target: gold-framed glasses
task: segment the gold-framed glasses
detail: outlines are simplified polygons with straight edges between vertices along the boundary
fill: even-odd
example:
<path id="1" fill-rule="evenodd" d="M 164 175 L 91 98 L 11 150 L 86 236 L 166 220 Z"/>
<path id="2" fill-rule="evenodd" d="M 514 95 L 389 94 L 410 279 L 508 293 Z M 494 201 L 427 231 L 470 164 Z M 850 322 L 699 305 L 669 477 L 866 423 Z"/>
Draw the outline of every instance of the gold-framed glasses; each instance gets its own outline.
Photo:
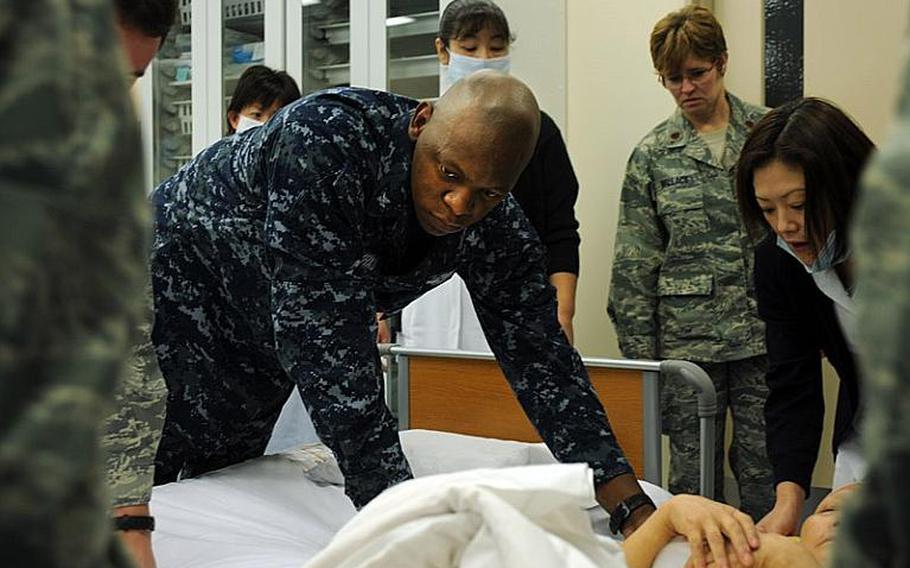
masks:
<path id="1" fill-rule="evenodd" d="M 715 62 L 707 66 L 688 69 L 680 73 L 676 73 L 669 75 L 659 74 L 658 79 L 663 86 L 669 89 L 677 89 L 681 87 L 684 80 L 688 80 L 691 84 L 699 86 L 705 83 L 710 77 L 710 72 L 716 67 L 717 63 Z"/>

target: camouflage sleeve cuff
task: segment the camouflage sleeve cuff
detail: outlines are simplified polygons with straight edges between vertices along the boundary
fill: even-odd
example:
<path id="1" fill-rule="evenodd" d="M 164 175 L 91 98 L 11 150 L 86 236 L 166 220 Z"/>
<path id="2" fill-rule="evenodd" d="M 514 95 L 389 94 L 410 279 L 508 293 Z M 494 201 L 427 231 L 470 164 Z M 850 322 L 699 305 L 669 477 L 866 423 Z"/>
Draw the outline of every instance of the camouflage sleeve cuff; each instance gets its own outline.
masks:
<path id="1" fill-rule="evenodd" d="M 134 354 L 130 361 L 130 368 L 116 391 L 114 411 L 106 420 L 102 445 L 107 454 L 106 469 L 107 484 L 113 507 L 144 504 L 150 501 L 154 474 L 154 461 L 164 422 L 167 391 L 165 383 L 153 358 Z"/>
<path id="2" fill-rule="evenodd" d="M 658 358 L 656 337 L 646 335 L 634 335 L 632 336 L 620 336 L 619 341 L 620 349 L 624 357 L 628 359 L 637 359 L 654 360 Z"/>

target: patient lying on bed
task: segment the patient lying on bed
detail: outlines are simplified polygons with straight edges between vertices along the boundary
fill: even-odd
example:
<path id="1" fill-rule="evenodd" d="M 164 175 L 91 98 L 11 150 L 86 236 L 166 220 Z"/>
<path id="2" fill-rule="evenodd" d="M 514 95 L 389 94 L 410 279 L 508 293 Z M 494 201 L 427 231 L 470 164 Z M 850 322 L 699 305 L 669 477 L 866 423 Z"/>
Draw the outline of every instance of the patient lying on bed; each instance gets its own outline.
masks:
<path id="1" fill-rule="evenodd" d="M 622 567 L 680 568 L 684 565 L 739 568 L 819 568 L 826 561 L 842 501 L 852 488 L 845 488 L 829 495 L 804 525 L 800 539 L 759 533 L 750 518 L 732 507 L 697 496 L 681 495 L 668 499 L 644 525 L 623 543 L 595 534 L 584 509 L 593 503 L 591 470 L 581 463 L 462 472 L 414 480 L 392 487 L 366 507 L 337 534 L 329 546 L 313 559 L 308 568 L 353 568 L 365 566 L 437 566 L 521 568 L 558 566 L 567 568 Z"/>
<path id="2" fill-rule="evenodd" d="M 643 482 L 643 487 L 659 506 L 657 515 L 623 544 L 604 536 L 603 510 L 594 506 L 590 471 L 585 464 L 552 465 L 555 460 L 545 446 L 424 431 L 401 432 L 402 445 L 418 479 L 384 492 L 374 503 L 357 513 L 338 485 L 344 481 L 328 448 L 311 445 L 280 456 L 268 456 L 201 477 L 156 488 L 152 505 L 162 527 L 152 537 L 162 566 L 198 567 L 299 566 L 312 558 L 311 568 L 350 568 L 358 566 L 470 566 L 591 568 L 595 566 L 681 568 L 690 558 L 690 542 L 696 546 L 696 557 L 713 563 L 710 547 L 726 554 L 727 565 L 761 567 L 816 567 L 824 562 L 842 502 L 850 488 L 833 493 L 804 524 L 800 540 L 756 533 L 754 525 L 731 507 L 694 496 L 672 497 L 660 488 Z M 527 464 L 551 464 L 544 467 L 515 467 Z"/>
<path id="3" fill-rule="evenodd" d="M 803 524 L 798 538 L 764 533 L 760 534 L 761 545 L 755 552 L 755 562 L 751 568 L 773 568 L 779 566 L 787 568 L 796 566 L 819 567 L 827 565 L 844 501 L 858 488 L 858 483 L 841 487 L 829 494 L 818 506 L 813 515 L 809 516 Z M 663 548 L 654 563 L 654 568 L 675 568 L 683 565 L 684 559 L 688 559 L 687 543 L 678 539 Z M 736 568 L 742 565 L 733 557 L 730 566 Z M 709 559 L 709 566 L 715 566 L 713 559 Z"/>
<path id="4" fill-rule="evenodd" d="M 732 507 L 697 496 L 682 495 L 671 498 L 658 509 L 639 530 L 623 543 L 596 534 L 584 509 L 594 503 L 591 470 L 584 464 L 557 465 L 475 470 L 412 480 L 389 489 L 359 512 L 307 566 L 311 568 L 354 568 L 366 566 L 438 566 L 519 568 L 560 566 L 570 568 L 620 567 L 647 568 L 682 567 L 689 560 L 692 566 L 771 568 L 817 568 L 824 562 L 836 522 L 837 512 L 846 490 L 831 495 L 804 526 L 801 540 L 759 533 L 750 518 Z M 685 537 L 686 552 L 667 545 L 677 536 Z"/>

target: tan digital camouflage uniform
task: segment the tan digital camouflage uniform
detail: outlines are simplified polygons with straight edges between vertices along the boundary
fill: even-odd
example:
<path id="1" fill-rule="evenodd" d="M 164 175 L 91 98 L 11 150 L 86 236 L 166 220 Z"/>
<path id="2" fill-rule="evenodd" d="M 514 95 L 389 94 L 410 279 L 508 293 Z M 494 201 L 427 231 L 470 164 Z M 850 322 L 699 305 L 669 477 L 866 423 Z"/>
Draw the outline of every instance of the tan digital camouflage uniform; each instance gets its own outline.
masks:
<path id="1" fill-rule="evenodd" d="M 866 402 L 863 446 L 870 465 L 862 489 L 843 520 L 835 547 L 833 566 L 846 568 L 860 567 L 910 566 L 910 484 L 906 481 L 910 475 L 910 71 L 905 69 L 903 90 L 897 122 L 888 140 L 865 173 L 854 233 L 854 247 L 857 266 L 857 295 L 859 342 L 863 394 Z"/>
<path id="2" fill-rule="evenodd" d="M 0 566 L 91 568 L 130 565 L 115 541 L 108 514 L 108 497 L 104 489 L 99 433 L 133 337 L 146 267 L 148 212 L 142 189 L 139 138 L 126 88 L 127 76 L 113 23 L 113 8 L 109 0 L 0 0 L 0 123 L 4 124 L 0 147 L 0 423 Z"/>
<path id="3" fill-rule="evenodd" d="M 107 459 L 106 476 L 113 507 L 146 504 L 150 501 L 154 474 L 154 462 L 165 418 L 167 389 L 159 368 L 151 340 L 151 323 L 153 319 L 151 288 L 149 283 L 146 308 L 143 315 L 143 322 L 139 329 L 141 340 L 133 349 L 127 363 L 125 372 L 115 393 L 113 412 L 106 420 L 102 445 Z"/>
<path id="4" fill-rule="evenodd" d="M 765 449 L 763 407 L 767 392 L 764 380 L 765 362 L 764 327 L 758 315 L 753 283 L 753 245 L 740 221 L 733 186 L 735 162 L 751 128 L 767 110 L 729 95 L 730 117 L 723 160 L 718 161 L 680 110 L 655 128 L 635 148 L 628 163 L 622 191 L 608 310 L 617 332 L 623 356 L 636 359 L 681 359 L 700 363 L 713 378 L 719 397 L 718 440 L 722 442 L 727 406 L 732 410 L 735 428 L 731 464 L 742 488 L 742 509 L 757 519 L 773 504 L 773 483 Z M 684 385 L 666 384 L 662 386 L 663 430 L 671 439 L 671 492 L 697 493 L 698 487 L 698 428 L 694 391 Z M 723 466 L 723 446 L 718 443 L 718 468 Z M 718 491 L 723 478 L 718 475 Z"/>

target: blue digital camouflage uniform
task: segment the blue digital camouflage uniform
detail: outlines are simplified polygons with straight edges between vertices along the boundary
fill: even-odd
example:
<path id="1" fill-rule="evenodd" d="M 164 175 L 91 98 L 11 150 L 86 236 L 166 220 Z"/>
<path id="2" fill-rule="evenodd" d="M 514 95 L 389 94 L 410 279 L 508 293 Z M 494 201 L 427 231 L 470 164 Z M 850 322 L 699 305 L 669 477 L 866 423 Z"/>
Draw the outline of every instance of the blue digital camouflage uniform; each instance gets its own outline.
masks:
<path id="1" fill-rule="evenodd" d="M 848 506 L 836 540 L 832 565 L 843 568 L 901 566 L 910 566 L 910 484 L 906 481 L 910 470 L 910 60 L 906 60 L 898 117 L 889 138 L 865 171 L 855 224 L 854 246 L 857 269 L 857 293 L 859 352 L 864 400 L 863 445 L 869 465 L 865 479 L 855 502 Z"/>
<path id="2" fill-rule="evenodd" d="M 127 93 L 127 74 L 114 25 L 113 3 L 108 0 L 1 0 L 0 5 L 0 120 L 4 126 L 0 146 L 0 566 L 99 568 L 131 565 L 116 540 L 109 520 L 99 436 L 136 329 L 147 265 L 149 209 L 142 187 L 140 141 L 132 106 Z"/>
<path id="3" fill-rule="evenodd" d="M 773 479 L 766 451 L 763 409 L 767 395 L 764 326 L 758 315 L 753 282 L 753 246 L 740 220 L 733 187 L 735 164 L 749 131 L 768 109 L 745 103 L 728 92 L 730 115 L 723 158 L 719 161 L 680 110 L 650 131 L 631 153 L 622 189 L 608 308 L 624 357 L 635 359 L 685 359 L 700 364 L 712 378 L 718 394 L 715 499 L 723 500 L 723 445 L 727 408 L 733 413 L 734 439 L 730 454 L 731 466 L 740 485 L 741 508 L 758 520 L 773 505 Z M 675 493 L 699 493 L 699 432 L 695 391 L 685 384 L 662 384 L 662 430 L 671 437 L 670 490 Z"/>
<path id="4" fill-rule="evenodd" d="M 413 209 L 410 186 L 410 166 L 414 145 L 406 132 L 416 100 L 353 88 L 316 93 L 281 110 L 267 125 L 215 143 L 155 191 L 156 233 L 152 264 L 156 317 L 153 338 L 169 391 L 166 425 L 156 461 L 156 483 L 195 475 L 262 454 L 276 418 L 293 385 L 297 385 L 321 440 L 333 450 L 345 475 L 347 495 L 360 507 L 388 486 L 410 477 L 392 416 L 383 403 L 379 357 L 375 343 L 375 312 L 393 313 L 457 272 L 466 282 L 492 348 L 532 422 L 560 460 L 591 463 L 598 484 L 631 470 L 615 439 L 578 355 L 565 340 L 557 320 L 555 294 L 547 281 L 544 250 L 517 203 L 510 196 L 478 224 L 452 235 L 432 239 L 419 228 Z"/>

